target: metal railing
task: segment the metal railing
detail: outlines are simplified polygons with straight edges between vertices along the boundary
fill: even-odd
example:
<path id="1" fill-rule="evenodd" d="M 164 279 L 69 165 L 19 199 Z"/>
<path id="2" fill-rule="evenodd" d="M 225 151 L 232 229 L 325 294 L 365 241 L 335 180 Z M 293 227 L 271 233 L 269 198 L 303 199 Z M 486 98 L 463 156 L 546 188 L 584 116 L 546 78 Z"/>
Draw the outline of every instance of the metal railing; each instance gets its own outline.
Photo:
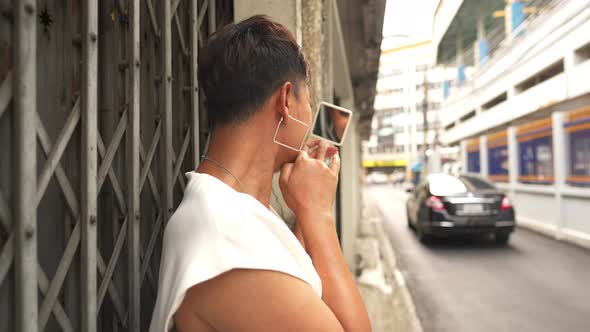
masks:
<path id="1" fill-rule="evenodd" d="M 463 59 L 464 65 L 469 66 L 474 66 L 475 68 L 462 84 L 463 87 L 471 87 L 470 81 L 475 77 L 489 68 L 508 49 L 512 48 L 519 40 L 512 40 L 506 37 L 506 32 L 503 18 L 498 18 L 496 24 L 486 33 L 485 37 L 488 42 L 488 55 L 486 61 L 480 65 L 476 67 L 475 50 L 475 45 L 471 45 L 463 50 L 458 57 Z M 537 18 L 544 15 L 564 2 L 570 0 L 532 0 L 526 3 L 526 6 L 530 8 L 536 8 L 536 11 L 528 14 L 526 20 L 516 29 L 512 33 L 514 39 L 518 39 L 523 33 L 532 31 L 538 24 Z M 457 82 L 453 82 L 456 87 Z"/>
<path id="2" fill-rule="evenodd" d="M 45 2 L 0 0 L 0 215 L 0 318 L 0 331 L 145 331 L 149 323 L 156 294 L 162 232 L 167 220 L 180 199 L 186 183 L 181 171 L 196 166 L 206 135 L 207 113 L 201 102 L 196 75 L 198 48 L 219 24 L 233 19 L 233 1 L 211 0 L 185 0 L 51 1 Z"/>

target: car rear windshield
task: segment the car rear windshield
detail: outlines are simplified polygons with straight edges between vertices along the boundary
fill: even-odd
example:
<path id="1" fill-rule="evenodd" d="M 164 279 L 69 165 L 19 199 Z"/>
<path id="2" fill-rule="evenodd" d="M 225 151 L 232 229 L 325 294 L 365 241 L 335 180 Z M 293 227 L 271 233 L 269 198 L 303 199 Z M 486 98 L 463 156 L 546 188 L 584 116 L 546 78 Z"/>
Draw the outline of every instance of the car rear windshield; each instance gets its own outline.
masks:
<path id="1" fill-rule="evenodd" d="M 440 196 L 444 196 L 455 195 L 467 192 L 467 188 L 464 182 L 463 182 L 458 178 L 454 176 L 445 174 L 433 174 L 428 177 L 429 183 L 429 187 L 431 195 Z"/>
<path id="2" fill-rule="evenodd" d="M 463 194 L 468 192 L 472 192 L 488 190 L 496 190 L 495 186 L 491 183 L 483 179 L 473 176 L 464 175 L 456 176 L 445 174 L 431 174 L 428 178 L 430 193 L 436 196 L 447 196 Z"/>

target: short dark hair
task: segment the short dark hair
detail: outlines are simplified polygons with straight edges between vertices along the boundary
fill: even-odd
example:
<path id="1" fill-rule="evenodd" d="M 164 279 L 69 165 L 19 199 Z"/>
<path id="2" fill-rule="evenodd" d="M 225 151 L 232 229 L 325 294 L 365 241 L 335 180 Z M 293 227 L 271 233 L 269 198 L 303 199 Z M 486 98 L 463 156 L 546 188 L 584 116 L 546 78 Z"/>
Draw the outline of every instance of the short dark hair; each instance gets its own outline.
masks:
<path id="1" fill-rule="evenodd" d="M 301 82 L 309 82 L 309 66 L 300 47 L 291 32 L 284 26 L 263 15 L 257 15 L 240 22 L 227 25 L 213 34 L 199 54 L 198 67 L 198 77 L 200 86 L 204 92 L 211 122 L 220 125 L 247 121 L 252 115 L 256 113 L 277 88 L 287 81 L 293 82 L 296 95 Z"/>

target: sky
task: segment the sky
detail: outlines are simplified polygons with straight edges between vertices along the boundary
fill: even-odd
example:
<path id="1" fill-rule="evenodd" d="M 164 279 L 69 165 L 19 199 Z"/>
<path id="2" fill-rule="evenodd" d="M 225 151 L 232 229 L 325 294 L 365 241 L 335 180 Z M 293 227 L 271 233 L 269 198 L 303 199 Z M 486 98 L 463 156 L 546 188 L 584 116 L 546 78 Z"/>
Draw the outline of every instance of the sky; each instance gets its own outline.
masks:
<path id="1" fill-rule="evenodd" d="M 384 40 L 382 45 L 382 49 L 386 49 L 431 39 L 432 35 L 432 27 L 434 12 L 438 4 L 439 0 L 387 0 L 386 4 L 385 17 L 383 29 Z"/>

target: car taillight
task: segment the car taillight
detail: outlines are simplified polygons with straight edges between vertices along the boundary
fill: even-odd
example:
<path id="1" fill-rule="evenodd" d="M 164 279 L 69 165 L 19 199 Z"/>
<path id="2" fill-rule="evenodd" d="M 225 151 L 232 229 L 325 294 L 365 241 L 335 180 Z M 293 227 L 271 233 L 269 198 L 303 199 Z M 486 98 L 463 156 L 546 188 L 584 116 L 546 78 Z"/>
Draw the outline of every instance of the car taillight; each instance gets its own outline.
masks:
<path id="1" fill-rule="evenodd" d="M 430 196 L 426 201 L 426 205 L 435 211 L 444 211 L 445 209 L 444 205 L 440 198 L 436 196 Z"/>
<path id="2" fill-rule="evenodd" d="M 512 208 L 513 207 L 510 200 L 507 196 L 504 196 L 501 203 L 501 210 L 508 210 Z"/>

